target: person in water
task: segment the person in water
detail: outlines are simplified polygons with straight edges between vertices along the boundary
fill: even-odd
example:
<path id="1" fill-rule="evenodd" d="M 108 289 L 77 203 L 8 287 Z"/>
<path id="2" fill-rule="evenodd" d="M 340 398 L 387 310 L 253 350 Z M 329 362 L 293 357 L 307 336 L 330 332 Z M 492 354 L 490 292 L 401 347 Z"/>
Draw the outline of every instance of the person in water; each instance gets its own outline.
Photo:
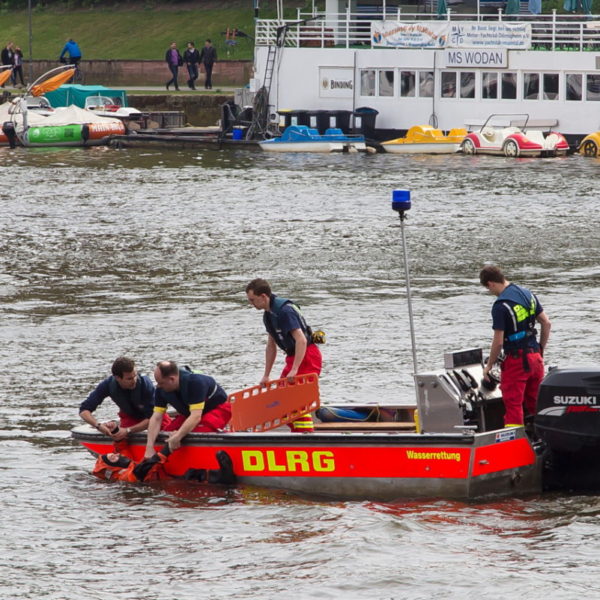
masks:
<path id="1" fill-rule="evenodd" d="M 276 296 L 272 293 L 270 285 L 266 280 L 258 278 L 251 281 L 246 287 L 246 293 L 249 303 L 257 309 L 263 311 L 263 322 L 268 334 L 267 344 L 265 354 L 265 367 L 263 376 L 260 381 L 261 386 L 269 383 L 271 371 L 275 362 L 278 347 L 286 353 L 285 365 L 280 377 L 287 377 L 291 382 L 296 375 L 315 373 L 320 376 L 322 365 L 322 356 L 318 347 L 313 341 L 312 332 L 301 313 L 298 306 L 293 301 Z M 310 414 L 305 414 L 289 425 L 290 429 L 294 432 L 310 433 L 314 431 L 314 424 Z"/>
<path id="2" fill-rule="evenodd" d="M 480 283 L 488 290 L 497 297 L 492 307 L 492 325 L 494 333 L 489 356 L 483 371 L 483 378 L 489 381 L 489 373 L 503 350 L 505 355 L 501 368 L 500 386 L 505 408 L 504 422 L 506 427 L 524 425 L 524 407 L 528 415 L 535 415 L 537 397 L 540 384 L 544 376 L 544 366 L 543 355 L 550 335 L 551 323 L 537 297 L 527 289 L 509 282 L 497 266 L 485 266 L 480 273 Z M 540 323 L 540 338 L 538 343 L 535 324 Z"/>
<path id="3" fill-rule="evenodd" d="M 79 412 L 81 418 L 102 433 L 111 436 L 116 443 L 122 441 L 130 434 L 146 430 L 154 407 L 154 385 L 148 376 L 138 374 L 134 361 L 127 357 L 121 356 L 114 361 L 111 368 L 112 375 L 102 381 L 98 385 L 80 405 Z M 114 421 L 100 423 L 93 414 L 106 397 L 110 397 L 119 409 L 118 416 L 120 421 L 119 425 Z M 170 421 L 169 417 L 165 415 L 163 426 L 167 426 Z"/>
<path id="4" fill-rule="evenodd" d="M 138 482 L 151 482 L 175 478 L 168 473 L 164 466 L 171 453 L 170 447 L 166 446 L 149 458 L 137 463 L 132 459 L 117 452 L 98 456 L 92 474 L 101 479 L 111 481 Z M 220 469 L 188 469 L 183 476 L 184 480 L 212 483 L 231 484 L 237 483 L 231 458 L 224 450 L 216 451 L 216 458 Z"/>
<path id="5" fill-rule="evenodd" d="M 172 452 L 180 447 L 182 439 L 190 432 L 219 432 L 231 420 L 231 406 L 223 389 L 212 377 L 182 369 L 173 361 L 161 361 L 155 366 L 154 375 L 157 386 L 155 394 L 155 404 L 149 424 L 145 457 L 150 459 L 155 453 L 154 444 L 161 427 L 161 420 L 170 404 L 179 414 L 162 430 L 172 432 L 168 443 Z"/>

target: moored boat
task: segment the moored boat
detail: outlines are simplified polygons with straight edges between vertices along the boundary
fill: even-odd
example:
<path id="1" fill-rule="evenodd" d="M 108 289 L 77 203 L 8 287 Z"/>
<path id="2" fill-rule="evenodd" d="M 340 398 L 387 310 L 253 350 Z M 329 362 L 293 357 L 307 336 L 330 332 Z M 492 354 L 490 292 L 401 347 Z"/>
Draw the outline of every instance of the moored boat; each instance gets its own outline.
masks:
<path id="1" fill-rule="evenodd" d="M 127 130 L 121 120 L 102 117 L 91 112 L 74 106 L 58 108 L 47 114 L 28 111 L 25 105 L 26 99 L 18 99 L 16 103 L 6 103 L 0 106 L 0 120 L 3 124 L 0 139 L 0 145 L 21 145 L 26 147 L 45 146 L 86 146 L 107 144 L 111 135 L 123 135 Z"/>
<path id="2" fill-rule="evenodd" d="M 578 151 L 581 155 L 591 157 L 598 157 L 600 154 L 600 131 L 596 131 L 586 136 L 582 141 L 578 149 Z"/>
<path id="3" fill-rule="evenodd" d="M 311 152 L 322 153 L 356 151 L 366 151 L 365 137 L 358 135 L 347 135 L 337 128 L 327 129 L 324 134 L 319 134 L 318 130 L 301 125 L 291 125 L 286 128 L 280 137 L 262 141 L 259 144 L 262 149 L 269 152 Z"/>
<path id="4" fill-rule="evenodd" d="M 407 132 L 406 136 L 383 142 L 382 146 L 385 151 L 390 153 L 405 154 L 427 153 L 430 154 L 441 154 L 454 153 L 459 151 L 461 143 L 467 134 L 467 130 L 463 128 L 458 128 L 452 129 L 446 134 L 439 130 L 427 125 L 412 126 Z"/>
<path id="5" fill-rule="evenodd" d="M 551 127 L 555 122 L 542 123 L 530 120 L 528 115 L 490 115 L 477 131 L 469 132 L 460 145 L 460 150 L 465 154 L 485 154 L 515 158 L 522 157 L 553 157 L 566 155 L 569 149 L 569 144 L 562 134 L 552 131 Z"/>

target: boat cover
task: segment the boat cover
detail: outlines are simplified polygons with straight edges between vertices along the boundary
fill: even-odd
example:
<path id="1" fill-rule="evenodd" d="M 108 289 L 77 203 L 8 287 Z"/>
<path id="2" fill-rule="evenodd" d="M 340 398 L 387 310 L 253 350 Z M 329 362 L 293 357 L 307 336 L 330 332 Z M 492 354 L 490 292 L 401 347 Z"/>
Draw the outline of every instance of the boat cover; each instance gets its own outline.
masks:
<path id="1" fill-rule="evenodd" d="M 120 119 L 100 116 L 92 112 L 72 105 L 67 107 L 60 107 L 54 110 L 54 112 L 47 116 L 40 114 L 35 111 L 29 110 L 27 114 L 28 122 L 29 126 L 61 126 L 78 124 L 101 123 L 120 123 Z M 22 126 L 22 116 L 20 112 L 13 114 L 15 107 L 12 103 L 7 102 L 0 105 L 0 124 L 8 121 L 12 121 L 18 126 Z"/>
<path id="2" fill-rule="evenodd" d="M 74 105 L 84 109 L 86 98 L 90 96 L 107 96 L 111 98 L 119 98 L 121 106 L 128 107 L 126 90 L 119 90 L 110 88 L 100 85 L 88 85 L 66 84 L 53 91 L 45 94 L 52 107 L 64 107 Z"/>

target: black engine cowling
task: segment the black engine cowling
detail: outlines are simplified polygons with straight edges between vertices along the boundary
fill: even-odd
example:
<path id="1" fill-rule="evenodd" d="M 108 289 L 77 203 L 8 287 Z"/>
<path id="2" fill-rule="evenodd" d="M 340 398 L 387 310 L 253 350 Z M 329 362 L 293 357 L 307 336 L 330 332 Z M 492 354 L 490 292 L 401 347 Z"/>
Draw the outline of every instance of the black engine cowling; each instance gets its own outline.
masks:
<path id="1" fill-rule="evenodd" d="M 547 445 L 547 458 L 544 475 L 546 487 L 555 488 L 584 489 L 600 489 L 600 369 L 554 369 L 545 378 L 540 387 L 537 406 L 537 413 L 534 420 L 536 433 Z"/>

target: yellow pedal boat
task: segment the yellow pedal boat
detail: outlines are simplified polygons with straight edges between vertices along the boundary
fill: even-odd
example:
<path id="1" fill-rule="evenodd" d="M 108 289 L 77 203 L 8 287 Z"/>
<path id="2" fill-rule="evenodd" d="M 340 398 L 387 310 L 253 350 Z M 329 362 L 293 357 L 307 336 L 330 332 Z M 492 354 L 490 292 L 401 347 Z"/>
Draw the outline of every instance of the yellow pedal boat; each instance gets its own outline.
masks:
<path id="1" fill-rule="evenodd" d="M 412 126 L 408 131 L 405 137 L 383 142 L 382 145 L 386 152 L 402 154 L 413 154 L 420 153 L 437 154 L 454 153 L 459 151 L 460 145 L 467 134 L 467 130 L 462 128 L 456 128 L 449 131 L 448 135 L 444 135 L 442 131 L 427 125 Z"/>
<path id="2" fill-rule="evenodd" d="M 596 157 L 600 156 L 600 131 L 596 131 L 586 136 L 582 141 L 579 147 L 578 152 L 582 155 L 590 157 Z"/>

